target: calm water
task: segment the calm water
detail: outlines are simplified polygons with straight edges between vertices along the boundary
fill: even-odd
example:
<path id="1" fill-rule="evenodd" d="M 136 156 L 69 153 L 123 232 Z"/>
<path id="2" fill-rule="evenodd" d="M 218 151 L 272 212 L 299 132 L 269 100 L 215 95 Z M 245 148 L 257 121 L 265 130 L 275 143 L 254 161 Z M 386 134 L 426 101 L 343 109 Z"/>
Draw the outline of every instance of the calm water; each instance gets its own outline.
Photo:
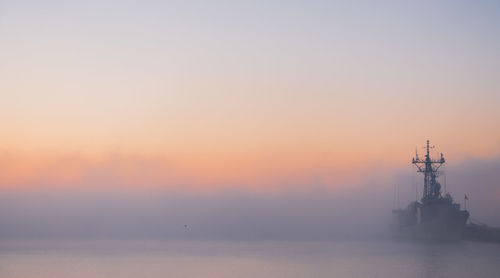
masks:
<path id="1" fill-rule="evenodd" d="M 60 278 L 89 277 L 233 277 L 376 277 L 500 277 L 500 244 L 490 244 L 467 242 L 462 242 L 451 244 L 418 244 L 406 242 L 373 242 L 369 241 L 349 242 L 313 242 L 241 241 L 180 242 L 160 241 L 0 241 L 0 277 L 5 278 L 17 277 L 21 278 L 42 277 Z"/>

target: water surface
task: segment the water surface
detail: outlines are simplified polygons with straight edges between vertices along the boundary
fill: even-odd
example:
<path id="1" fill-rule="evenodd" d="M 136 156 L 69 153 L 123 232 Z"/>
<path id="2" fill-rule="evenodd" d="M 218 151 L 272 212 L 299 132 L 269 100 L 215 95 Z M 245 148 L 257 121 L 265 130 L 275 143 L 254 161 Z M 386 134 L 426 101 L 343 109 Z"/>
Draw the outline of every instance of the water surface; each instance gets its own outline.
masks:
<path id="1" fill-rule="evenodd" d="M 500 277 L 500 245 L 472 242 L 419 244 L 409 242 L 375 241 L 290 242 L 286 241 L 95 241 L 0 241 L 0 277 L 7 278 L 17 277 L 21 278 L 42 277 L 60 278 L 117 277 L 258 277 L 372 277 Z"/>

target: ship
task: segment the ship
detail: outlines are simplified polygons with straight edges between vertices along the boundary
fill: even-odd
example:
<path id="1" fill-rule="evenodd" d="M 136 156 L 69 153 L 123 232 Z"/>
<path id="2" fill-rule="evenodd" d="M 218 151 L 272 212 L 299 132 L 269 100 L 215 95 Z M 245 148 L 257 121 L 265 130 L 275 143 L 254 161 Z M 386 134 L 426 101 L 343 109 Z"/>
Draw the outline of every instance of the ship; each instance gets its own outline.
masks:
<path id="1" fill-rule="evenodd" d="M 460 204 L 455 203 L 451 195 L 447 192 L 443 194 L 440 183 L 437 178 L 441 173 L 440 168 L 446 162 L 442 152 L 438 158 L 431 158 L 430 153 L 431 146 L 427 139 L 426 154 L 424 158 L 419 158 L 417 150 L 415 156 L 412 160 L 412 164 L 416 167 L 418 173 L 422 173 L 424 178 L 423 189 L 423 194 L 420 201 L 417 200 L 409 204 L 406 209 L 394 209 L 392 212 L 392 222 L 391 227 L 393 238 L 423 240 L 454 241 L 461 239 L 467 221 L 469 217 L 469 211 L 460 209 Z"/>

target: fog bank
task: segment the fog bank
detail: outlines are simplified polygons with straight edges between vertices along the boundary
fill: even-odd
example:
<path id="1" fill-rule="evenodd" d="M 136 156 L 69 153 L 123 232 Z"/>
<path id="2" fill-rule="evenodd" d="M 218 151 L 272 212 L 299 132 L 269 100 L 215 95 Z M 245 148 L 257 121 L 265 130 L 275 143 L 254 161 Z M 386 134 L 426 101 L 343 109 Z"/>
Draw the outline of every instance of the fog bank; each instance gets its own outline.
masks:
<path id="1" fill-rule="evenodd" d="M 120 189 L 103 186 L 101 190 L 86 190 L 70 188 L 62 189 L 28 190 L 3 189 L 0 195 L 0 237 L 5 238 L 147 238 L 170 239 L 277 239 L 320 240 L 377 237 L 387 237 L 391 209 L 398 206 L 395 187 L 399 186 L 399 206 L 403 207 L 415 198 L 415 183 L 421 193 L 422 177 L 413 173 L 408 166 L 391 172 L 390 177 L 372 175 L 355 184 L 338 187 L 318 184 L 303 184 L 299 189 L 268 192 L 254 191 L 234 185 L 234 189 L 228 189 L 202 193 L 191 190 L 145 189 Z M 491 225 L 500 226 L 500 217 L 497 213 L 500 209 L 500 159 L 487 160 L 474 159 L 447 167 L 446 172 L 446 187 L 461 205 L 465 193 L 470 197 L 467 206 L 473 217 Z"/>

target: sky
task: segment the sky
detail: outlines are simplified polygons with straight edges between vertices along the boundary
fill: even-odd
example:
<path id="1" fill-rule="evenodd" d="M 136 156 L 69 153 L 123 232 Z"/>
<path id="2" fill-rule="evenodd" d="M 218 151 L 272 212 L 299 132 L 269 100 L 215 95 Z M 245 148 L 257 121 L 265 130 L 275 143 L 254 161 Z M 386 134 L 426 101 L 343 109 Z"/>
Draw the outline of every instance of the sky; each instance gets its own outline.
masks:
<path id="1" fill-rule="evenodd" d="M 500 5 L 495 1 L 99 1 L 18 1 L 0 0 L 0 190 L 6 199 L 7 218 L 28 207 L 36 217 L 38 201 L 48 200 L 71 211 L 86 211 L 89 216 L 100 214 L 90 208 L 93 201 L 102 197 L 102 211 L 116 193 L 131 196 L 119 199 L 116 206 L 151 213 L 143 196 L 158 195 L 157 203 L 183 196 L 200 211 L 214 206 L 219 201 L 230 207 L 241 195 L 253 207 L 273 208 L 272 203 L 288 204 L 305 195 L 304 203 L 326 195 L 313 210 L 305 210 L 304 215 L 320 213 L 322 222 L 333 208 L 328 205 L 331 200 L 348 199 L 355 192 L 366 192 L 356 200 L 363 202 L 375 198 L 382 209 L 385 203 L 392 205 L 394 184 L 412 188 L 416 187 L 410 162 L 416 147 L 420 153 L 428 138 L 434 146 L 433 153 L 444 152 L 451 176 L 469 175 L 456 180 L 455 197 L 460 200 L 462 192 L 478 198 L 477 214 L 493 223 L 500 223 L 486 208 L 500 204 L 500 177 L 497 172 L 500 153 Z M 282 211 L 286 217 L 301 213 L 301 206 Z M 142 210 L 129 208 L 135 202 L 142 205 Z M 39 214 L 52 219 L 48 210 Z M 469 185 L 460 182 L 474 176 Z"/>

